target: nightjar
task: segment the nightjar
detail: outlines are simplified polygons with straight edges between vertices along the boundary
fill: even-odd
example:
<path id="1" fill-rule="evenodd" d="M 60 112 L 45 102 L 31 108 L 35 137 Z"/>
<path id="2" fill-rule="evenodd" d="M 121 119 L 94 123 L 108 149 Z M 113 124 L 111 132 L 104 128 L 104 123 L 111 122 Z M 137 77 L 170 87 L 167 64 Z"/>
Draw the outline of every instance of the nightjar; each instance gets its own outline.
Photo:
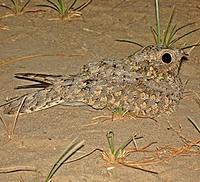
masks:
<path id="1" fill-rule="evenodd" d="M 16 113 L 21 104 L 20 113 L 28 113 L 45 109 L 61 104 L 72 106 L 78 106 L 85 105 L 90 106 L 95 109 L 108 109 L 112 111 L 118 108 L 122 108 L 133 113 L 136 116 L 155 117 L 163 113 L 173 111 L 183 95 L 184 86 L 181 81 L 179 74 L 182 62 L 187 59 L 187 55 L 182 49 L 162 48 L 153 45 L 144 47 L 135 53 L 125 58 L 117 60 L 106 59 L 84 65 L 76 75 L 55 75 L 27 73 L 18 73 L 14 76 L 17 78 L 38 82 L 39 84 L 18 87 L 21 88 L 30 88 L 35 86 L 41 87 L 41 89 L 31 92 L 7 102 L 3 107 L 4 113 L 7 114 L 12 114 Z"/>

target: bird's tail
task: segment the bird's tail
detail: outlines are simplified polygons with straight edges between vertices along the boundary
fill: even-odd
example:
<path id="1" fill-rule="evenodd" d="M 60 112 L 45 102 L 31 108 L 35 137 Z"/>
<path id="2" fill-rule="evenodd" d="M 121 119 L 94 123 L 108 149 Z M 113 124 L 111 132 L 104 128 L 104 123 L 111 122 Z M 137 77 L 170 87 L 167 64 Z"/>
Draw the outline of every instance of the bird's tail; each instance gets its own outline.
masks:
<path id="1" fill-rule="evenodd" d="M 28 73 L 17 73 L 16 72 L 15 77 L 19 79 L 23 79 L 27 80 L 34 81 L 42 83 L 54 84 L 52 83 L 55 82 L 57 80 L 58 80 L 62 79 L 62 75 L 54 75 L 44 74 Z"/>
<path id="2" fill-rule="evenodd" d="M 35 91 L 31 93 L 24 95 L 20 97 L 15 98 L 2 105 L 4 115 L 5 114 L 16 114 L 17 112 L 22 113 L 29 113 L 37 111 L 46 109 L 60 104 L 64 102 L 63 97 L 62 99 L 60 91 L 59 89 L 55 89 L 53 86 L 49 86 L 49 87 L 44 89 Z"/>

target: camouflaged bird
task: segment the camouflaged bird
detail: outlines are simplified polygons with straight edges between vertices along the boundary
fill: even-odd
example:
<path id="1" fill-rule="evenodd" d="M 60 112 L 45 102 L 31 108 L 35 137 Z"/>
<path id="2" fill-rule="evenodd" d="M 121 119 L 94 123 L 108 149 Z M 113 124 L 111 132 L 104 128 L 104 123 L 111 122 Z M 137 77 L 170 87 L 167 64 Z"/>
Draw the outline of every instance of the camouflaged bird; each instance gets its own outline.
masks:
<path id="1" fill-rule="evenodd" d="M 21 103 L 20 113 L 28 113 L 45 109 L 61 104 L 72 106 L 88 105 L 95 109 L 102 109 L 106 108 L 112 111 L 118 108 L 122 108 L 133 113 L 136 117 L 138 116 L 153 117 L 157 116 L 161 113 L 173 111 L 178 102 L 182 97 L 184 87 L 179 76 L 179 71 L 182 63 L 187 57 L 183 50 L 167 48 L 160 48 L 157 46 L 146 46 L 132 55 L 120 60 L 104 60 L 84 65 L 76 75 L 67 76 L 57 75 L 51 75 L 28 73 L 19 73 L 15 75 L 18 78 L 39 82 L 38 86 L 42 87 L 42 89 L 34 91 L 23 96 L 17 98 L 7 103 L 4 107 L 4 113 L 9 114 L 14 114 L 19 108 Z M 33 87 L 32 86 L 22 86 L 18 88 L 24 88 Z"/>

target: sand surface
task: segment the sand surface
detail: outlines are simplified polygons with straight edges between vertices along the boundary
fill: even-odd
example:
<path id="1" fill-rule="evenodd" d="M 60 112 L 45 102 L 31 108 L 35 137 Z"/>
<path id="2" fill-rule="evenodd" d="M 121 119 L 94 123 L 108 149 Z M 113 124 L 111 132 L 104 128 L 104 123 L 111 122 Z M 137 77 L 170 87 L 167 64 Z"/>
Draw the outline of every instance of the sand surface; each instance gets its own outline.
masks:
<path id="1" fill-rule="evenodd" d="M 32 90 L 13 90 L 18 85 L 28 84 L 28 82 L 15 79 L 13 75 L 19 72 L 29 72 L 55 74 L 75 74 L 83 64 L 107 58 L 122 58 L 136 51 L 139 47 L 132 44 L 116 42 L 115 39 L 126 39 L 136 41 L 144 45 L 152 44 L 154 40 L 150 31 L 150 26 L 155 24 L 154 11 L 154 1 L 145 0 L 141 1 L 133 0 L 94 0 L 83 12 L 82 18 L 70 21 L 50 20 L 58 16 L 51 11 L 26 13 L 20 16 L 5 17 L 9 11 L 0 7 L 0 54 L 0 103 L 4 102 L 5 98 L 21 95 Z M 0 174 L 0 181 L 15 182 L 36 182 L 43 181 L 55 161 L 70 142 L 77 137 L 81 140 L 85 140 L 85 146 L 74 155 L 71 159 L 81 156 L 97 148 L 108 150 L 108 146 L 106 138 L 106 132 L 112 129 L 115 133 L 116 146 L 135 134 L 144 138 L 136 141 L 139 148 L 156 141 L 149 149 L 154 150 L 159 147 L 170 146 L 177 148 L 184 145 L 183 139 L 174 131 L 170 128 L 168 122 L 188 140 L 194 141 L 200 139 L 200 134 L 188 120 L 189 115 L 200 127 L 200 108 L 195 99 L 195 93 L 199 93 L 200 87 L 200 48 L 195 48 L 191 53 L 189 61 L 182 66 L 181 75 L 184 81 L 189 80 L 186 89 L 187 93 L 174 114 L 160 116 L 156 122 L 150 119 L 134 119 L 130 118 L 121 120 L 100 122 L 101 120 L 93 120 L 94 117 L 104 115 L 111 116 L 111 112 L 103 111 L 96 111 L 90 108 L 66 107 L 60 106 L 38 112 L 20 116 L 12 140 L 9 140 L 2 123 L 0 123 L 0 168 L 20 166 L 34 166 L 38 172 L 28 172 L 24 171 Z M 133 182 L 161 182 L 200 182 L 200 159 L 199 155 L 178 156 L 166 162 L 144 166 L 145 169 L 156 171 L 158 175 L 126 167 L 112 165 L 104 162 L 99 151 L 90 156 L 73 163 L 63 165 L 52 180 L 56 182 L 80 181 L 111 182 Z M 193 27 L 200 27 L 200 0 L 161 0 L 161 14 L 162 24 L 166 25 L 172 6 L 176 6 L 175 22 L 180 26 L 190 22 L 197 22 Z M 200 37 L 200 33 L 198 32 L 180 41 L 180 45 L 196 43 Z M 138 157 L 145 158 L 146 154 L 135 153 L 130 155 L 130 160 L 138 160 Z M 33 0 L 29 9 L 39 9 L 33 5 L 45 2 Z M 8 117 L 4 119 L 8 123 L 13 122 L 13 118 Z M 114 166 L 113 170 L 107 167 Z M 197 146 L 194 150 L 200 150 Z M 130 144 L 130 148 L 135 146 Z M 9 2 L 1 0 L 0 2 Z"/>

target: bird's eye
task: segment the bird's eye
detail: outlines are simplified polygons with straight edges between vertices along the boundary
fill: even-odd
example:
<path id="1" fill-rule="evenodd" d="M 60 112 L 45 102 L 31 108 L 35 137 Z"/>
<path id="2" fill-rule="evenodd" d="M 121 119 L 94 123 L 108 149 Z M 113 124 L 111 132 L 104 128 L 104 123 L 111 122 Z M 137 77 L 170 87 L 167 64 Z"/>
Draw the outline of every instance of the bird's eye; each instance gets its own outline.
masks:
<path id="1" fill-rule="evenodd" d="M 171 63 L 172 62 L 172 58 L 171 54 L 167 53 L 166 53 L 162 55 L 162 61 L 167 64 Z"/>

